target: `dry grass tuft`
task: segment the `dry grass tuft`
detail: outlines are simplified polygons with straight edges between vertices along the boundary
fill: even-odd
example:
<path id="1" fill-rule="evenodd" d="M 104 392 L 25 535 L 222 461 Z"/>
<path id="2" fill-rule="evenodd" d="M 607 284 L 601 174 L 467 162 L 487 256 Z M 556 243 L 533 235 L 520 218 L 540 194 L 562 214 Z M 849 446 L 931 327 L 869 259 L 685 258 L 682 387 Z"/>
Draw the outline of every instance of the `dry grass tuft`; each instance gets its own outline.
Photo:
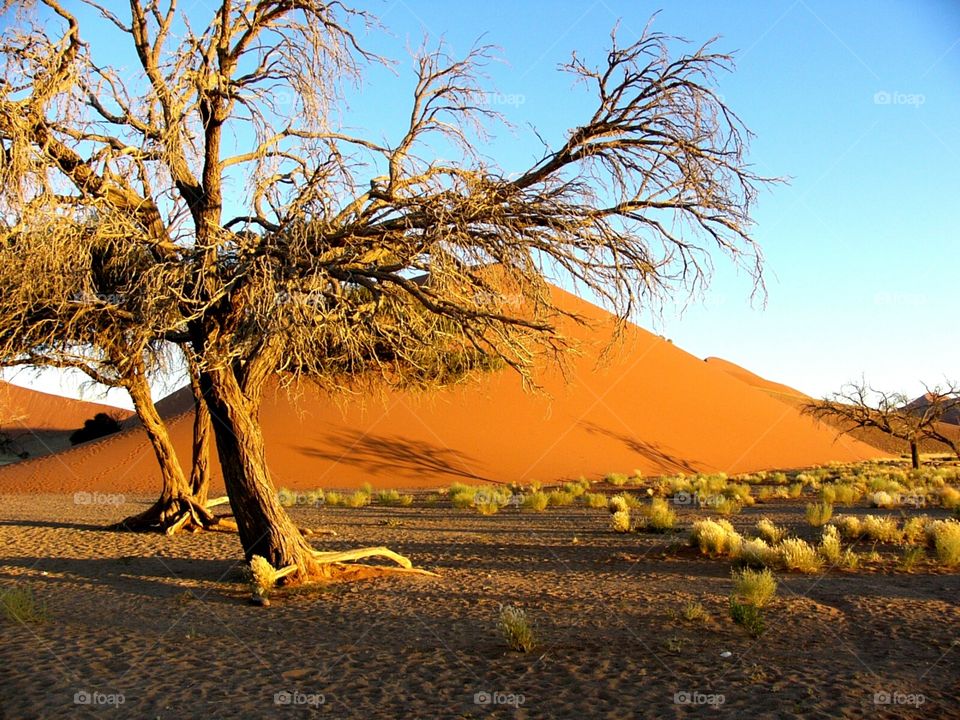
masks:
<path id="1" fill-rule="evenodd" d="M 507 605 L 501 607 L 498 619 L 497 626 L 508 645 L 513 650 L 525 653 L 529 652 L 535 647 L 535 635 L 523 609 Z"/>
<path id="2" fill-rule="evenodd" d="M 804 573 L 815 573 L 820 571 L 822 567 L 822 561 L 815 548 L 805 541 L 798 538 L 786 538 L 778 547 L 781 561 L 786 569 Z"/>
<path id="3" fill-rule="evenodd" d="M 732 572 L 732 578 L 734 583 L 733 596 L 739 601 L 760 608 L 764 606 L 775 596 L 777 588 L 777 582 L 775 577 L 769 569 L 757 570 L 746 568 Z"/>

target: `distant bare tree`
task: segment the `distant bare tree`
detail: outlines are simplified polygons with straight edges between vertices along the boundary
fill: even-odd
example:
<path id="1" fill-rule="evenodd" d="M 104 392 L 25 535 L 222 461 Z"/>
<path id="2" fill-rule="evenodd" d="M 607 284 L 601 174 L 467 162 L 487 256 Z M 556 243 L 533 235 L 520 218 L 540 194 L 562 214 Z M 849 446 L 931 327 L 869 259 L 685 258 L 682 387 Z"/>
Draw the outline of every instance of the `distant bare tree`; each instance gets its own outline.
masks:
<path id="1" fill-rule="evenodd" d="M 361 46 L 352 28 L 373 19 L 336 1 L 221 0 L 210 17 L 188 17 L 170 3 L 132 1 L 123 16 L 90 1 L 116 39 L 84 43 L 77 18 L 55 0 L 41 1 L 63 30 L 21 19 L 2 34 L 5 85 L 0 90 L 0 194 L 19 233 L 44 225 L 54 243 L 61 234 L 50 219 L 96 213 L 98 231 L 117 223 L 123 252 L 143 263 L 142 339 L 186 341 L 192 349 L 202 395 L 210 411 L 221 466 L 246 558 L 261 555 L 291 580 L 340 574 L 342 560 L 382 554 L 408 566 L 410 562 L 382 548 L 335 554 L 314 551 L 280 506 L 270 477 L 258 413 L 268 379 L 310 377 L 333 389 L 361 382 L 443 384 L 442 357 L 496 357 L 530 380 L 533 361 L 544 354 L 561 360 L 570 343 L 557 322 L 569 314 L 555 303 L 548 280 L 564 278 L 603 299 L 623 320 L 641 305 L 682 289 L 695 292 L 707 284 L 715 251 L 730 256 L 762 284 L 760 252 L 751 236 L 751 212 L 758 185 L 765 182 L 746 165 L 747 129 L 711 88 L 713 72 L 729 68 L 730 58 L 705 45 L 671 57 L 672 38 L 648 31 L 633 45 L 613 45 L 599 68 L 575 55 L 564 69 L 594 93 L 594 110 L 528 168 L 511 176 L 479 155 L 490 122 L 499 120 L 477 79 L 491 49 L 479 46 L 459 60 L 439 49 L 417 52 L 409 122 L 392 143 L 346 132 L 340 116 L 341 84 L 361 79 L 365 65 L 384 61 Z M 143 82 L 110 64 L 118 42 L 135 49 Z M 227 187 L 236 188 L 228 206 L 242 208 L 232 217 L 224 213 Z M 452 162 L 429 158 L 441 144 Z"/>
<path id="2" fill-rule="evenodd" d="M 841 391 L 825 399 L 807 404 L 803 410 L 817 418 L 835 420 L 845 432 L 855 428 L 874 428 L 895 438 L 906 441 L 910 445 L 912 468 L 920 468 L 919 447 L 922 440 L 934 440 L 946 444 L 960 459 L 960 432 L 952 435 L 942 426 L 943 415 L 960 406 L 960 393 L 956 384 L 950 382 L 944 387 L 925 388 L 929 402 L 924 406 L 912 411 L 908 406 L 910 401 L 906 395 L 877 390 L 869 386 L 866 381 L 847 383 Z"/>

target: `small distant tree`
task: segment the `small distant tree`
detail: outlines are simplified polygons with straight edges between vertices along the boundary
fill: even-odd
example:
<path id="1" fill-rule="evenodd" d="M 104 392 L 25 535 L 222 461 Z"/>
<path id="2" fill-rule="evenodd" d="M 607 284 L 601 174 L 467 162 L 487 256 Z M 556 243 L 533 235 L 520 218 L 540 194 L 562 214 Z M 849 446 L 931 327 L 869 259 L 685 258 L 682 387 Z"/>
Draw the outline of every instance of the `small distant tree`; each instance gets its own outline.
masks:
<path id="1" fill-rule="evenodd" d="M 93 418 L 86 420 L 83 427 L 73 432 L 69 437 L 71 444 L 76 445 L 105 437 L 120 431 L 122 426 L 119 420 L 106 413 L 96 413 Z"/>
<path id="2" fill-rule="evenodd" d="M 369 63 L 387 62 L 361 46 L 355 27 L 374 25 L 372 17 L 339 1 L 231 0 L 194 5 L 190 17 L 173 3 L 131 1 L 122 13 L 92 2 L 104 31 L 93 44 L 81 35 L 80 21 L 57 0 L 42 0 L 46 24 L 20 19 L 0 37 L 6 83 L 0 89 L 0 197 L 13 214 L 17 233 L 48 227 L 52 244 L 62 235 L 50 219 L 96 213 L 96 228 L 123 226 L 113 238 L 151 280 L 149 306 L 134 324 L 148 338 L 186 342 L 192 351 L 245 557 L 262 556 L 290 581 L 336 574 L 344 554 L 315 552 L 279 504 L 268 467 L 259 411 L 268 380 L 309 377 L 334 390 L 366 377 L 397 386 L 418 375 L 430 387 L 447 381 L 437 357 L 460 353 L 496 358 L 529 380 L 537 357 L 562 358 L 571 345 L 561 320 L 577 320 L 555 300 L 549 280 L 564 279 L 604 300 L 620 319 L 673 291 L 697 291 L 709 280 L 713 253 L 727 254 L 762 282 L 760 253 L 751 235 L 751 213 L 758 186 L 766 182 L 746 164 L 747 128 L 711 88 L 714 72 L 730 68 L 731 58 L 706 45 L 673 51 L 679 40 L 649 30 L 625 47 L 612 35 L 610 50 L 596 67 L 575 54 L 564 69 L 592 93 L 591 109 L 527 167 L 511 173 L 481 155 L 489 125 L 499 119 L 478 79 L 492 51 L 482 46 L 454 59 L 441 48 L 416 52 L 408 121 L 390 142 L 346 130 L 342 117 L 343 83 L 359 81 Z M 117 42 L 134 50 L 140 75 L 114 65 Z M 352 558 L 389 552 L 376 548 L 348 554 Z M 439 146 L 452 161 L 433 159 Z"/>
<path id="3" fill-rule="evenodd" d="M 960 458 L 960 432 L 952 434 L 942 424 L 943 417 L 960 406 L 960 393 L 953 382 L 944 387 L 926 388 L 927 403 L 914 409 L 909 408 L 910 400 L 906 395 L 878 390 L 861 381 L 846 384 L 842 390 L 825 399 L 807 404 L 804 408 L 805 412 L 821 419 L 829 419 L 846 431 L 856 428 L 873 428 L 909 444 L 912 467 L 916 469 L 920 466 L 919 452 L 920 444 L 925 440 L 938 441 L 945 444 Z"/>

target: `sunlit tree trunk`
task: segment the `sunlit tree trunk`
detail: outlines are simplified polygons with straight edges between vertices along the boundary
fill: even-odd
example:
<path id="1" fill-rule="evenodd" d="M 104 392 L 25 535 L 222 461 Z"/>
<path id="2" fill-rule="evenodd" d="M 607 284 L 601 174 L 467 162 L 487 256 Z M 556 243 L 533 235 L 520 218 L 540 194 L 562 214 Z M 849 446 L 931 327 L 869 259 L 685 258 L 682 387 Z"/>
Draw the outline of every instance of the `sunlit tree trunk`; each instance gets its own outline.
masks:
<path id="1" fill-rule="evenodd" d="M 126 518 L 116 525 L 117 529 L 140 530 L 161 530 L 171 534 L 183 528 L 194 529 L 210 527 L 217 524 L 217 520 L 205 507 L 208 481 L 201 476 L 188 480 L 184 473 L 167 428 L 152 399 L 150 387 L 145 374 L 135 372 L 126 385 L 137 413 L 157 458 L 161 472 L 162 484 L 160 497 L 149 509 L 140 514 Z M 193 474 L 198 473 L 195 466 Z"/>
<path id="2" fill-rule="evenodd" d="M 221 468 L 246 560 L 260 554 L 277 569 L 295 565 L 300 569 L 292 578 L 301 579 L 317 566 L 311 556 L 311 548 L 280 503 L 271 481 L 266 459 L 264 442 L 258 418 L 263 381 L 248 383 L 245 393 L 232 369 L 204 371 L 200 376 L 203 395 L 209 408 Z"/>
<path id="3" fill-rule="evenodd" d="M 190 488 L 196 501 L 201 505 L 206 503 L 209 491 L 210 479 L 210 462 L 211 422 L 209 409 L 201 393 L 199 373 L 192 359 L 189 364 L 191 387 L 194 399 L 194 413 L 191 475 L 190 480 Z"/>

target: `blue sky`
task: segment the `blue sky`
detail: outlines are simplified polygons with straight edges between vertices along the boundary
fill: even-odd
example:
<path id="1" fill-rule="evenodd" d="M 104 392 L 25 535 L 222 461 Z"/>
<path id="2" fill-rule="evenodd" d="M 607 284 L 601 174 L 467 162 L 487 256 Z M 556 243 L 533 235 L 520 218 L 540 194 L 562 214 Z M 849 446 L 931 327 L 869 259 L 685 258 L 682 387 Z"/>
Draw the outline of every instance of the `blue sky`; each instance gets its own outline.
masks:
<path id="1" fill-rule="evenodd" d="M 407 108 L 411 76 L 404 52 L 427 35 L 434 41 L 442 37 L 454 55 L 465 53 L 478 39 L 498 46 L 502 62 L 487 67 L 492 86 L 504 99 L 499 108 L 515 128 L 499 129 L 484 151 L 509 172 L 535 161 L 540 146 L 528 125 L 533 124 L 547 139 L 557 139 L 589 113 L 589 96 L 555 68 L 575 49 L 584 57 L 602 63 L 612 27 L 619 19 L 621 44 L 634 41 L 657 9 L 654 29 L 699 43 L 718 34 L 717 50 L 735 52 L 736 70 L 718 77 L 718 91 L 755 134 L 750 158 L 759 174 L 790 177 L 790 182 L 762 192 L 756 211 L 756 236 L 765 252 L 769 295 L 765 307 L 750 302 L 750 280 L 718 257 L 715 277 L 707 296 L 680 315 L 669 305 L 660 319 L 647 317 L 642 322 L 696 356 L 719 356 L 814 395 L 823 395 L 862 375 L 879 387 L 919 394 L 921 382 L 960 377 L 956 270 L 960 265 L 960 236 L 952 209 L 960 206 L 960 7 L 956 2 L 843 2 L 810 0 L 749 2 L 622 2 L 616 1 L 435 2 L 428 0 L 388 0 L 361 3 L 380 17 L 388 32 L 367 35 L 371 48 L 400 60 L 397 73 L 373 72 L 345 119 L 376 137 L 395 138 Z M 46 380 L 38 388 L 67 392 L 71 388 Z"/>

